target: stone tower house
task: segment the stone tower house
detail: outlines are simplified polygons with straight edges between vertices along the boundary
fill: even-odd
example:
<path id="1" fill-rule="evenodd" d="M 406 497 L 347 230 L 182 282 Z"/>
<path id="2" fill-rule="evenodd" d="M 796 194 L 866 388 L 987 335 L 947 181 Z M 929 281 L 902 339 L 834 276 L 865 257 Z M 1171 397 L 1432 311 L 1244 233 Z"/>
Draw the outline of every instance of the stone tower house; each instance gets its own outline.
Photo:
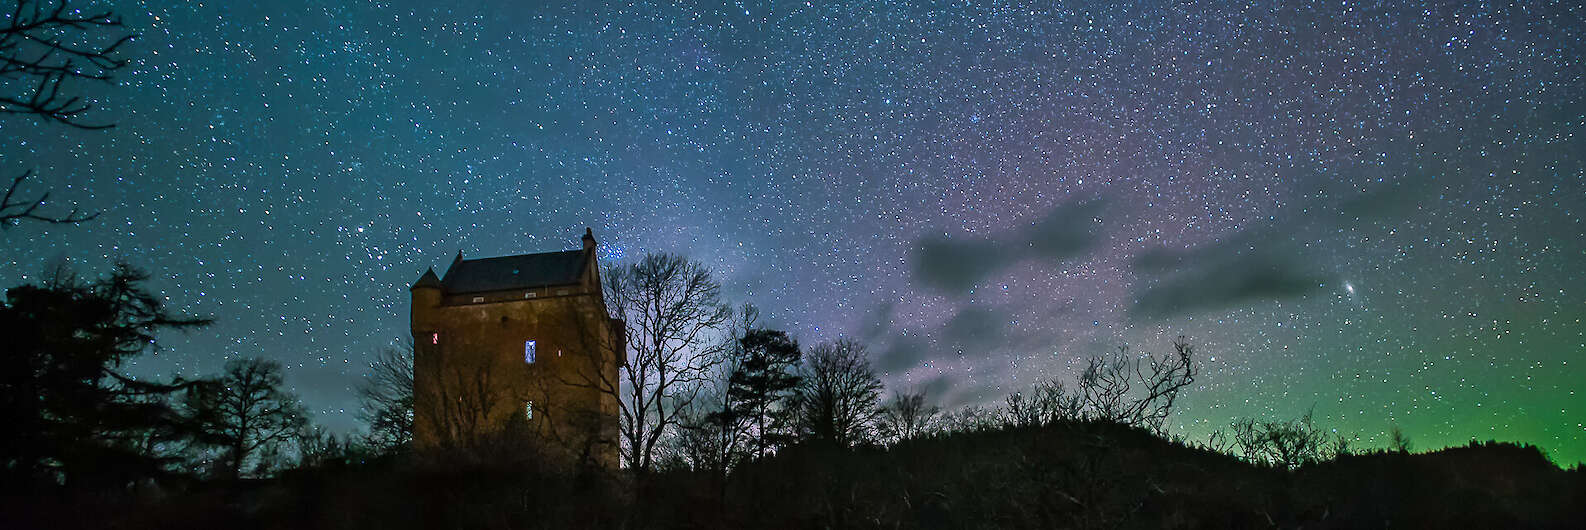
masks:
<path id="1" fill-rule="evenodd" d="M 492 440 L 530 439 L 551 454 L 616 466 L 618 409 L 615 396 L 600 389 L 615 388 L 619 366 L 625 364 L 624 323 L 610 317 L 604 300 L 592 231 L 586 228 L 581 249 L 466 260 L 460 251 L 442 278 L 429 268 L 412 286 L 411 327 L 415 347 L 414 380 L 414 442 L 420 448 L 456 449 Z"/>

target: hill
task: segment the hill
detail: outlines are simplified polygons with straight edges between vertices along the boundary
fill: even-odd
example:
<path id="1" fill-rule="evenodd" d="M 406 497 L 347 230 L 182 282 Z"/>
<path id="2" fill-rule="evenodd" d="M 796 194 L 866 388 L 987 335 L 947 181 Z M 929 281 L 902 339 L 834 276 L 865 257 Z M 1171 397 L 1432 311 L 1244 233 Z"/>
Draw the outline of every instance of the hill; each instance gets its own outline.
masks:
<path id="1" fill-rule="evenodd" d="M 1159 438 L 1143 430 L 1107 423 L 1061 423 L 1049 426 L 956 433 L 879 448 L 795 447 L 741 468 L 724 484 L 705 473 L 677 469 L 654 475 L 637 490 L 629 477 L 598 470 L 552 470 L 535 467 L 530 458 L 508 458 L 491 463 L 415 465 L 394 460 L 290 473 L 270 481 L 193 485 L 154 501 L 112 507 L 33 505 L 26 510 L 38 517 L 11 520 L 6 526 L 131 528 L 641 528 L 1570 528 L 1586 520 L 1586 471 L 1559 469 L 1534 447 L 1492 442 L 1419 454 L 1379 453 L 1349 455 L 1292 471 L 1252 465 L 1228 455 Z"/>

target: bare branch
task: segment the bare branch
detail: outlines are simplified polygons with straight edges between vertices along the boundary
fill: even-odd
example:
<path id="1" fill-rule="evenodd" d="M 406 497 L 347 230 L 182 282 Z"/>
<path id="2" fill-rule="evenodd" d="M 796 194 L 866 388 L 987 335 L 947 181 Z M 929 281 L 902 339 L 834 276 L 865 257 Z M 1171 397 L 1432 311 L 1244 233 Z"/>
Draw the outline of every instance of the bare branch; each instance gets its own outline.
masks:
<path id="1" fill-rule="evenodd" d="M 50 193 L 46 191 L 34 200 L 18 199 L 17 194 L 24 181 L 33 175 L 30 169 L 14 179 L 0 198 L 0 229 L 9 228 L 24 220 L 38 221 L 53 224 L 72 224 L 87 221 L 97 217 L 99 213 L 84 213 L 74 207 L 67 214 L 58 216 L 41 213 L 40 208 L 47 206 Z"/>
<path id="2" fill-rule="evenodd" d="M 793 403 L 801 435 L 829 441 L 845 448 L 874 440 L 872 428 L 878 413 L 882 384 L 870 363 L 864 345 L 850 339 L 840 339 L 834 343 L 822 344 L 812 348 L 800 370 L 800 382 L 795 388 Z"/>
<path id="3" fill-rule="evenodd" d="M 589 365 L 570 378 L 561 378 L 560 384 L 597 391 L 614 399 L 619 415 L 618 430 L 620 457 L 629 466 L 643 474 L 652 469 L 658 447 L 680 424 L 710 378 L 710 373 L 722 362 L 721 345 L 711 340 L 733 313 L 720 299 L 720 288 L 706 267 L 678 255 L 651 254 L 631 265 L 607 267 L 602 273 L 604 296 L 610 316 L 625 325 L 625 340 L 608 342 L 625 346 L 628 351 L 590 358 Z M 604 364 L 606 358 L 628 360 L 623 370 L 611 370 Z M 580 334 L 599 341 L 591 330 Z"/>
<path id="4" fill-rule="evenodd" d="M 920 438 L 930 434 L 940 426 L 941 408 L 927 403 L 927 397 L 924 391 L 896 393 L 890 401 L 881 408 L 877 423 L 878 434 L 884 442 L 895 443 Z"/>
<path id="5" fill-rule="evenodd" d="M 0 20 L 0 83 L 0 114 L 31 115 L 45 121 L 83 129 L 105 129 L 114 125 L 89 123 L 82 120 L 94 107 L 80 96 L 63 95 L 62 86 L 69 80 L 111 82 L 114 72 L 128 65 L 129 61 L 120 55 L 120 49 L 134 37 L 120 33 L 124 25 L 121 18 L 110 12 L 82 14 L 68 6 L 66 0 L 58 0 L 50 6 L 39 0 L 19 0 L 9 17 Z"/>

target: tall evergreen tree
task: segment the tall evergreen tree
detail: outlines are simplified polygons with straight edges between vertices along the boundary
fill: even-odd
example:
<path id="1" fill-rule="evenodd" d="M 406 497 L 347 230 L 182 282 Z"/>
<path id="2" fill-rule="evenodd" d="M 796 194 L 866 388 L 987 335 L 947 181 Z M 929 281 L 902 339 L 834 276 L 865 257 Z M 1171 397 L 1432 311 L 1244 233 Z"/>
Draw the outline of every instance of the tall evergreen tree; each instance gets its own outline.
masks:
<path id="1" fill-rule="evenodd" d="M 741 355 L 740 363 L 730 376 L 729 395 L 736 415 L 755 426 L 753 437 L 756 458 L 764 457 L 768 449 L 783 442 L 789 421 L 785 406 L 792 391 L 799 383 L 800 379 L 793 371 L 800 361 L 801 355 L 798 343 L 781 330 L 762 329 L 749 330 L 740 341 Z"/>
<path id="2" fill-rule="evenodd" d="M 163 383 L 134 378 L 119 371 L 123 362 L 155 348 L 157 332 L 169 329 L 189 329 L 209 324 L 207 319 L 181 317 L 166 311 L 161 298 L 143 288 L 147 275 L 124 263 L 118 263 L 107 277 L 87 284 L 60 268 L 41 285 L 24 285 L 8 289 L 0 314 L 0 421 L 9 433 L 0 437 L 0 483 L 9 488 L 30 488 L 44 483 L 113 488 L 162 471 L 170 460 L 161 448 L 183 436 L 182 424 L 167 397 L 191 384 L 179 381 Z"/>

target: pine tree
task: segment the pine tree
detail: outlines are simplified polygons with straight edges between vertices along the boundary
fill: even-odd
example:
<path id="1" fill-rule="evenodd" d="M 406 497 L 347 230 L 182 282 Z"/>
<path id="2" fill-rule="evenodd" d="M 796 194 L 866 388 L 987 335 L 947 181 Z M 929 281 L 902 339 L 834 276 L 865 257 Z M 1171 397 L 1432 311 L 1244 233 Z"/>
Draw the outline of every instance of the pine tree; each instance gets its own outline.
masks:
<path id="1" fill-rule="evenodd" d="M 191 329 L 209 324 L 207 319 L 178 317 L 165 310 L 162 300 L 142 287 L 147 275 L 122 262 L 105 278 L 87 284 L 60 268 L 41 285 L 23 285 L 9 289 L 0 310 L 0 334 L 5 348 L 0 356 L 0 418 L 9 433 L 0 437 L 0 481 L 8 488 L 25 489 L 44 484 L 115 488 L 142 477 L 163 472 L 172 460 L 170 452 L 163 450 L 185 436 L 183 425 L 167 398 L 193 384 L 181 381 L 163 383 L 126 376 L 119 369 L 123 363 L 155 347 L 155 334 L 166 329 Z"/>
<path id="2" fill-rule="evenodd" d="M 740 341 L 742 360 L 730 376 L 729 393 L 736 414 L 755 426 L 754 439 L 756 459 L 763 457 L 769 449 L 787 439 L 785 433 L 789 420 L 783 406 L 800 379 L 793 371 L 800 361 L 801 355 L 798 344 L 783 331 L 766 329 L 755 329 L 747 333 Z"/>

